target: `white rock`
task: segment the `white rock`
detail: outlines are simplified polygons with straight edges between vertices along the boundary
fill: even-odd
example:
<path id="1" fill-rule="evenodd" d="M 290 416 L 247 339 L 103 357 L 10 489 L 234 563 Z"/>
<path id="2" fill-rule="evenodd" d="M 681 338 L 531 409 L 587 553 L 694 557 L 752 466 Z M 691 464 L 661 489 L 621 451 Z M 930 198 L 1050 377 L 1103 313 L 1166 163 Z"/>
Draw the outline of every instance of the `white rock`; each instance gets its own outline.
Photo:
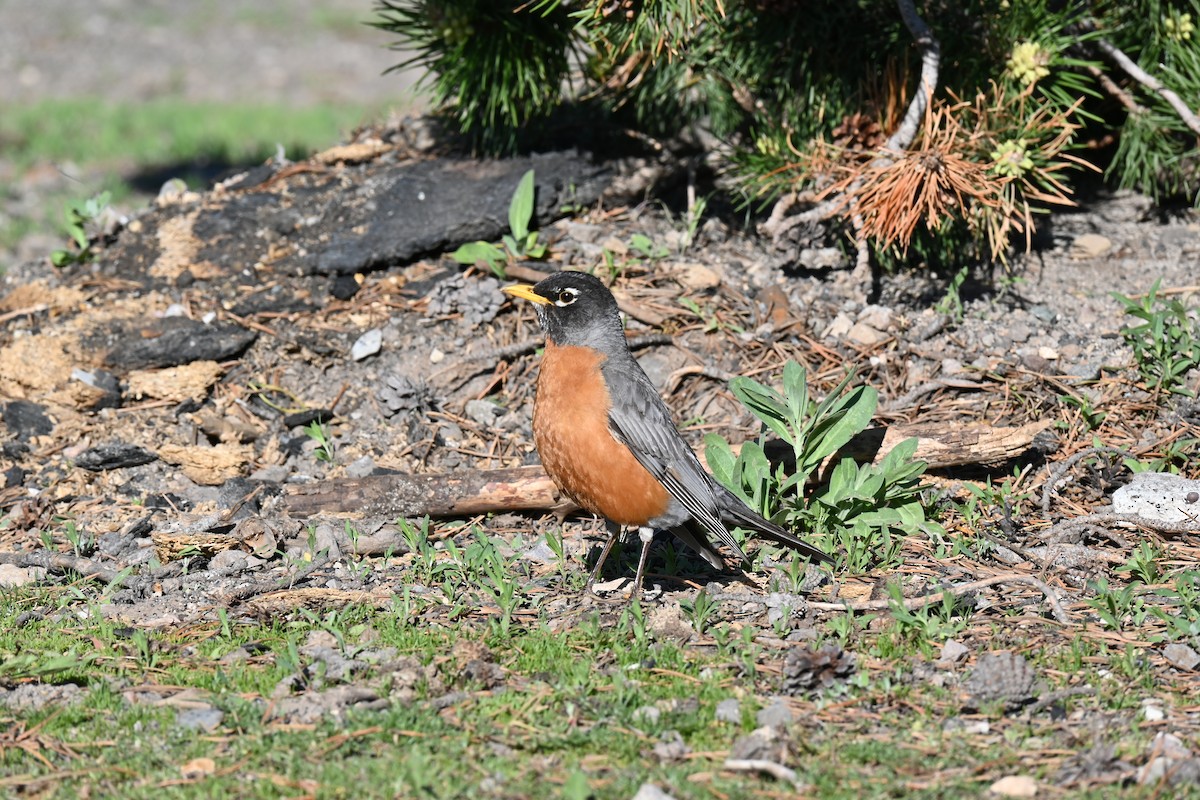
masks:
<path id="1" fill-rule="evenodd" d="M 1200 514 L 1200 481 L 1187 479 L 1173 474 L 1145 472 L 1135 474 L 1130 483 L 1116 490 L 1113 495 L 1113 510 L 1122 514 L 1134 514 L 1153 520 L 1171 523 L 1187 522 Z"/>
<path id="2" fill-rule="evenodd" d="M 886 334 L 865 323 L 860 322 L 854 324 L 845 336 L 850 341 L 865 346 L 873 346 L 883 341 L 888 338 Z"/>
<path id="3" fill-rule="evenodd" d="M 643 783 L 631 800 L 674 800 L 674 798 L 655 785 L 650 783 Z"/>
<path id="4" fill-rule="evenodd" d="M 383 339 L 383 334 L 382 330 L 378 328 L 374 328 L 361 335 L 352 346 L 351 353 L 352 360 L 360 361 L 379 352 L 381 348 Z"/>

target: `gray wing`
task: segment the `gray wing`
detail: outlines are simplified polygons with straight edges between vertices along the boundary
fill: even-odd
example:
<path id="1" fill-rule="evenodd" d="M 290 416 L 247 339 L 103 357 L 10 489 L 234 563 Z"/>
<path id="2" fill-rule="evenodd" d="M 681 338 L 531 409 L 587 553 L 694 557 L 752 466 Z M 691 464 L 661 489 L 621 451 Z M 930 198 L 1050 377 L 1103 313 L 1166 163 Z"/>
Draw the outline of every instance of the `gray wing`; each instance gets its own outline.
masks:
<path id="1" fill-rule="evenodd" d="M 603 370 L 619 375 L 618 379 L 607 381 L 609 385 L 626 388 L 622 394 L 611 398 L 609 425 L 614 437 L 626 445 L 637 459 L 689 513 L 702 529 L 718 539 L 744 561 L 749 560 L 719 518 L 718 497 L 708 476 L 704 471 L 692 450 L 679 435 L 667 408 L 640 367 L 631 357 L 627 365 L 606 363 Z"/>

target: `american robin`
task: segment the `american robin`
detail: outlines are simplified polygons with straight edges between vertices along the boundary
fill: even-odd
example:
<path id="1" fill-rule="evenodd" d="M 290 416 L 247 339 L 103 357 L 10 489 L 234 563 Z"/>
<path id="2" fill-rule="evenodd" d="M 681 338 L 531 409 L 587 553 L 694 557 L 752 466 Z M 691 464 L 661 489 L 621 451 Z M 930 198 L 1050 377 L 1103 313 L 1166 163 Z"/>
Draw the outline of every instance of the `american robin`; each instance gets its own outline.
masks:
<path id="1" fill-rule="evenodd" d="M 749 560 L 732 536 L 727 524 L 751 530 L 817 561 L 833 564 L 831 557 L 760 516 L 708 474 L 678 432 L 664 402 L 628 348 L 615 298 L 599 279 L 585 273 L 559 272 L 535 284 L 504 287 L 504 293 L 533 302 L 547 340 L 539 371 L 533 419 L 534 440 L 545 470 L 566 495 L 585 509 L 606 518 L 616 526 L 637 526 L 642 545 L 634 586 L 641 587 L 648 550 L 655 530 L 668 530 L 718 570 L 725 565 L 709 536 L 716 538 L 745 563 Z M 616 538 L 614 534 L 606 544 L 589 580 L 592 585 Z"/>

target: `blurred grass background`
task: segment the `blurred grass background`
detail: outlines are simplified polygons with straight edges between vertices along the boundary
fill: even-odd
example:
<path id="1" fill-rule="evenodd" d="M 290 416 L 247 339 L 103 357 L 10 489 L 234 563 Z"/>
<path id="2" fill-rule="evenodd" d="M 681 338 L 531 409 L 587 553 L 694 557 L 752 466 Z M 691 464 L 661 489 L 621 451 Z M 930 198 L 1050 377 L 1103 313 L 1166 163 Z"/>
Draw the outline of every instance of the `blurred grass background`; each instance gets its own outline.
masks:
<path id="1" fill-rule="evenodd" d="M 147 204 L 166 180 L 179 177 L 198 188 L 239 167 L 260 163 L 281 150 L 296 160 L 338 142 L 354 127 L 417 109 L 412 75 L 381 74 L 401 58 L 386 49 L 390 37 L 364 24 L 371 12 L 371 0 L 258 0 L 251 8 L 234 0 L 119 0 L 83 5 L 67 0 L 47 0 L 39 4 L 0 2 L 0 99 L 0 270 L 23 259 L 42 257 L 63 243 L 64 205 L 108 191 L 117 210 L 128 214 Z"/>

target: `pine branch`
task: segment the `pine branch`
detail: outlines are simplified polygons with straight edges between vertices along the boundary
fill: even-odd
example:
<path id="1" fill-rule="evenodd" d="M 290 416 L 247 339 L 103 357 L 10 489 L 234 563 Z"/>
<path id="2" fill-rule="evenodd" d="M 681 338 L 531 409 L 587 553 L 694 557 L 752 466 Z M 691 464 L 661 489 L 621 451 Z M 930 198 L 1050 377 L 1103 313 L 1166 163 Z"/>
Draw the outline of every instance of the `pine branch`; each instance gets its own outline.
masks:
<path id="1" fill-rule="evenodd" d="M 900 124 L 884 145 L 883 152 L 890 155 L 881 155 L 871 163 L 870 167 L 881 167 L 892 163 L 891 155 L 901 154 L 911 145 L 917 134 L 937 86 L 940 66 L 940 44 L 916 9 L 912 0 L 897 0 L 898 9 L 915 42 L 922 48 L 922 66 L 919 84 Z M 823 221 L 840 213 L 845 208 L 844 195 L 852 193 L 858 188 L 858 184 L 849 186 L 846 191 L 830 197 L 811 208 L 798 214 L 786 217 L 786 212 L 797 203 L 799 196 L 793 192 L 780 198 L 767 221 L 760 226 L 760 230 L 775 240 L 794 228 L 804 224 Z M 850 219 L 855 234 L 856 258 L 854 275 L 864 279 L 869 273 L 869 252 L 867 239 L 863 232 L 864 222 L 861 213 L 854 212 Z"/>
<path id="2" fill-rule="evenodd" d="M 919 85 L 901 123 L 886 143 L 886 149 L 894 151 L 903 151 L 909 147 L 917 134 L 921 121 L 938 84 L 940 61 L 940 44 L 926 23 L 917 13 L 912 0 L 896 0 L 902 18 L 916 42 L 922 49 L 922 67 Z"/>
<path id="3" fill-rule="evenodd" d="M 1186 126 L 1200 136 L 1200 119 L 1175 92 L 1168 88 L 1159 80 L 1142 69 L 1120 49 L 1105 39 L 1096 39 L 1096 45 L 1129 76 L 1151 91 L 1156 93 L 1174 109 Z"/>

